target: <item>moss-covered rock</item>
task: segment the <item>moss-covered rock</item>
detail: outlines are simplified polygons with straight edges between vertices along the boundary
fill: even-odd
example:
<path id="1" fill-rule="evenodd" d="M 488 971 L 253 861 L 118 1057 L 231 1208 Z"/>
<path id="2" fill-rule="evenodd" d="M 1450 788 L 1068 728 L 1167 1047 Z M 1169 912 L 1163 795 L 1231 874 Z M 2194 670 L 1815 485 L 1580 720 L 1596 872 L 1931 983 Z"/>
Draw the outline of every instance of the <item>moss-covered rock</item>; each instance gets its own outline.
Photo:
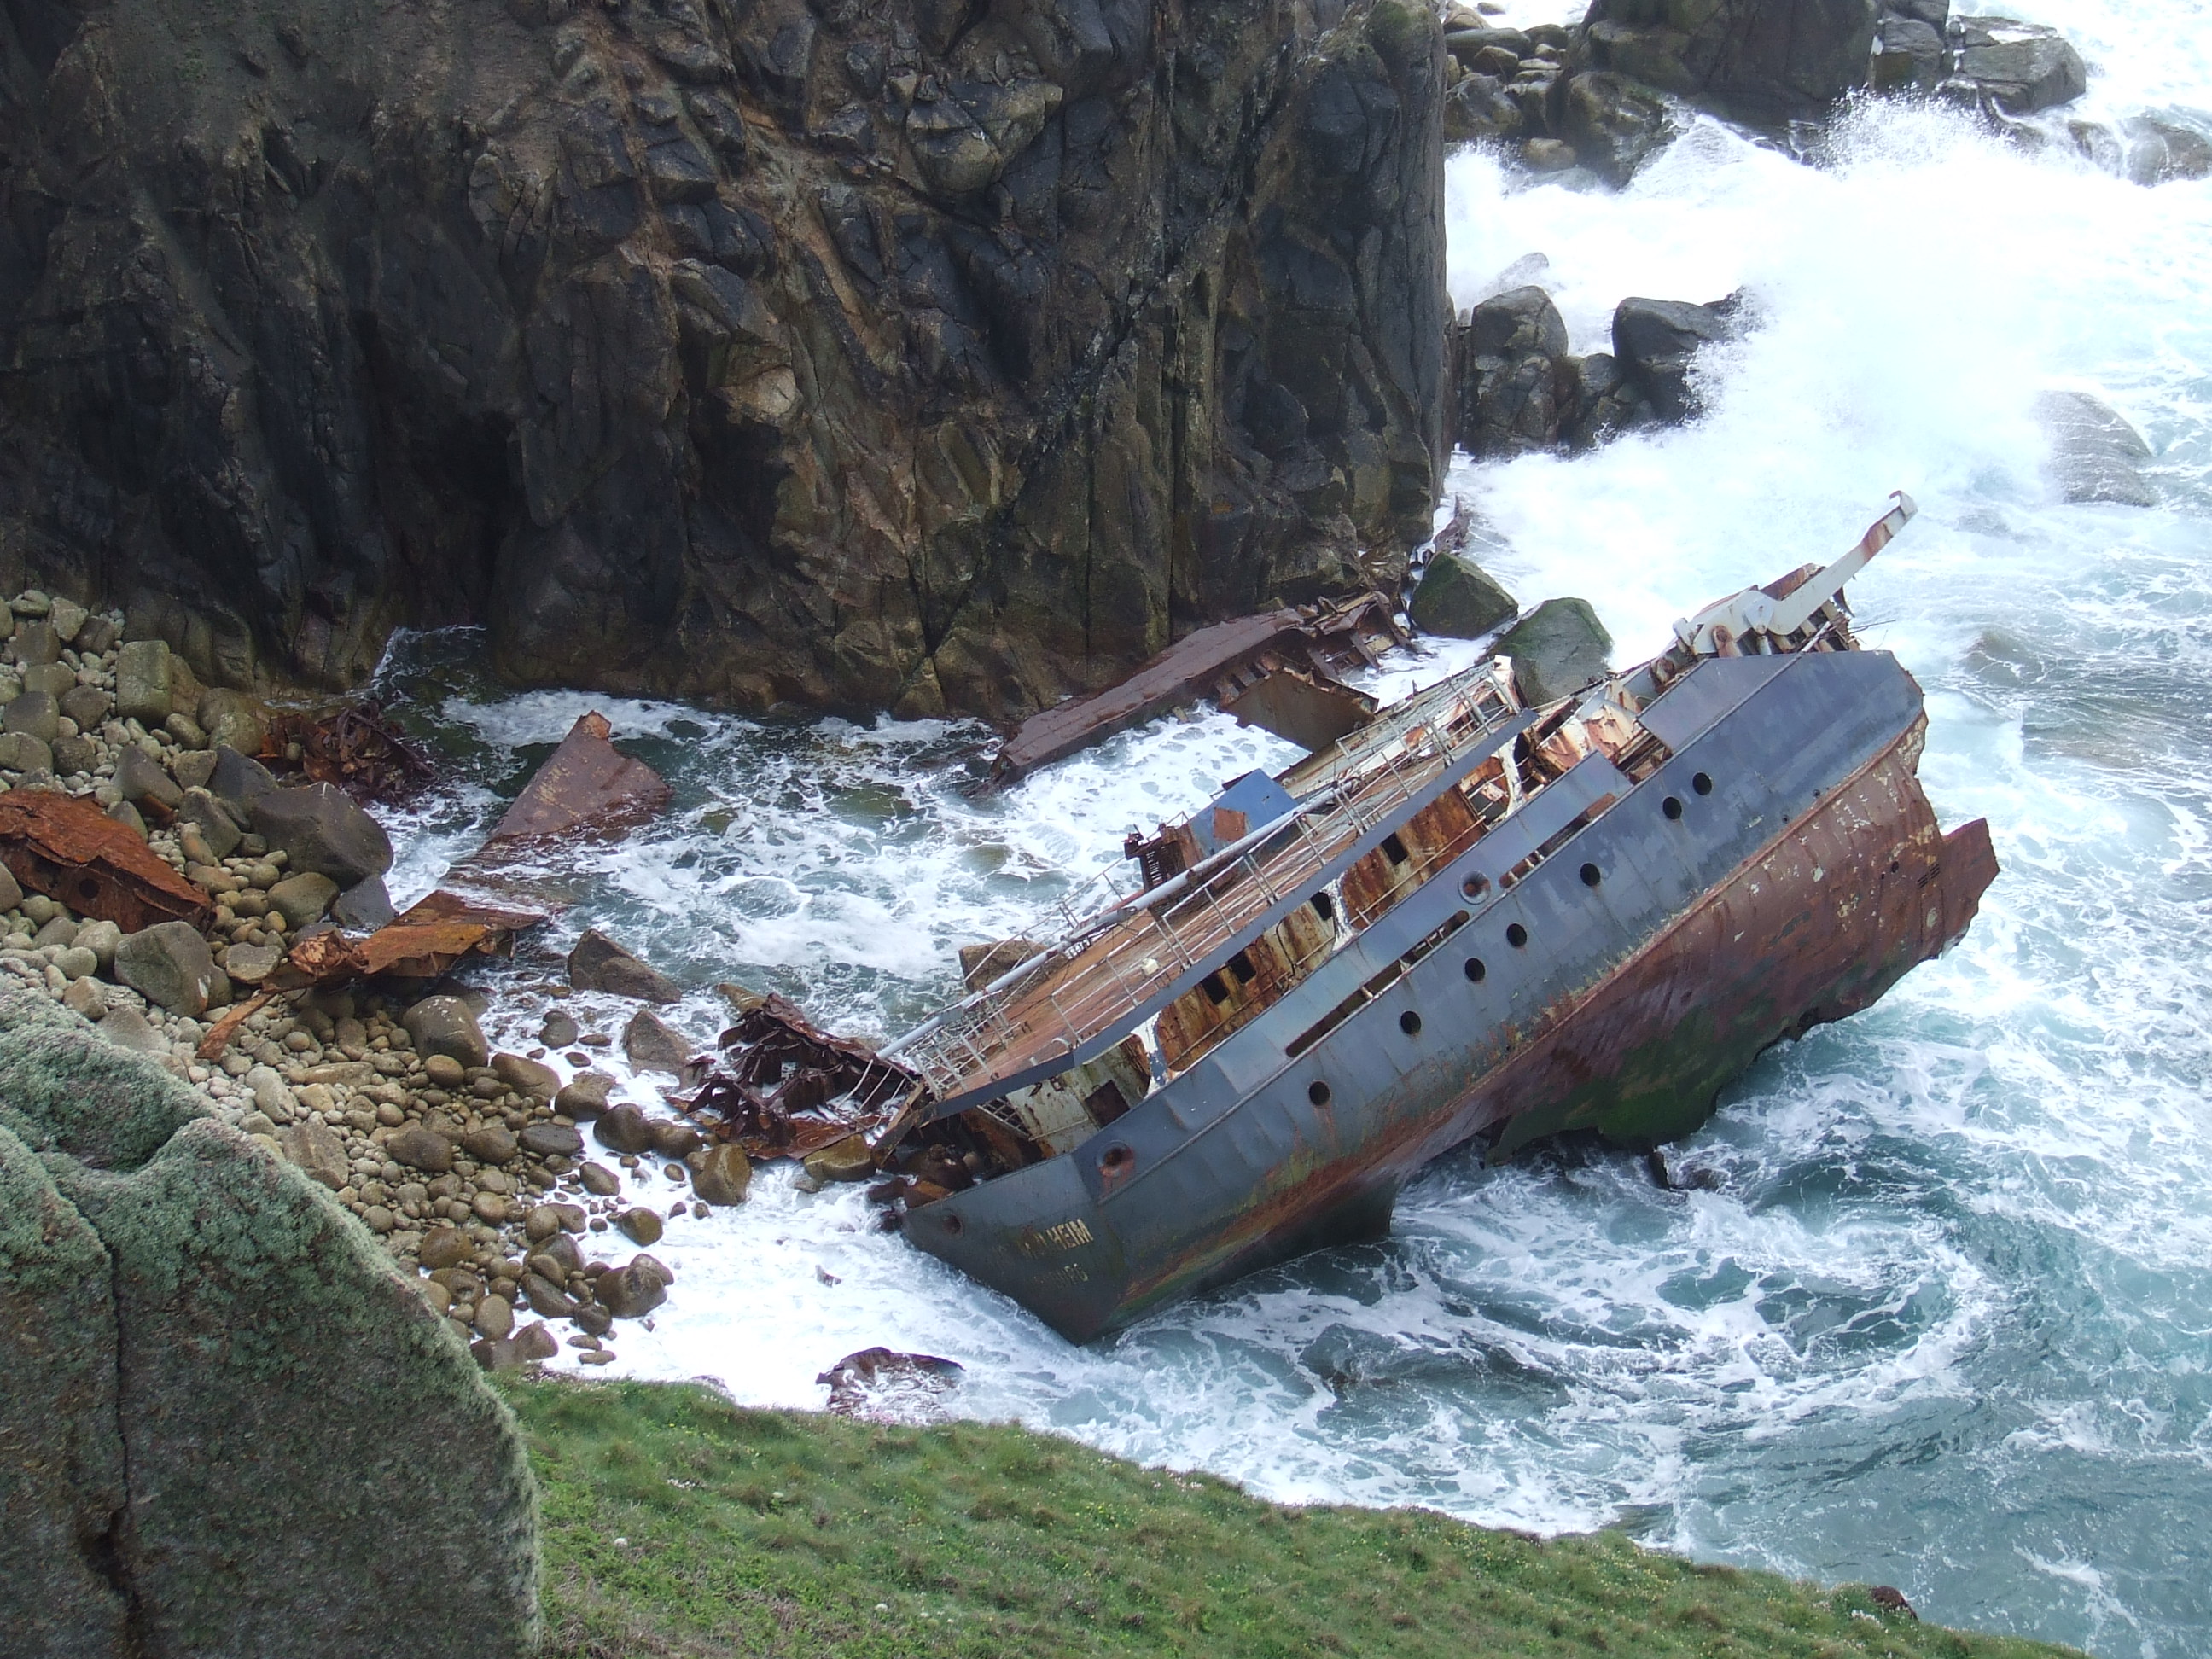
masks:
<path id="1" fill-rule="evenodd" d="M 87 1630 L 127 1602 L 134 1650 L 180 1656 L 263 1653 L 344 1659 L 372 1650 L 521 1656 L 537 1643 L 535 1492 L 511 1418 L 457 1341 L 365 1230 L 311 1181 L 204 1111 L 197 1097 L 155 1063 L 115 1048 L 76 1020 L 0 998 L 0 1492 L 9 1525 L 0 1559 L 0 1598 L 31 1597 L 29 1613 L 0 1609 L 12 1643 L 24 1619 L 82 1604 Z M 29 1409 L 35 1479 L 15 1474 L 13 1408 Z"/>
<path id="2" fill-rule="evenodd" d="M 1568 696 L 1607 674 L 1613 641 L 1588 601 L 1579 599 L 1548 599 L 1504 635 L 1498 643 L 1498 653 L 1510 658 L 1516 689 L 1524 703 L 1533 708 Z"/>
<path id="3" fill-rule="evenodd" d="M 58 1192 L 38 1156 L 18 1137 L 0 1127 L 0 1626 L 8 1651 L 56 1659 L 103 1659 L 125 1650 L 126 1600 L 102 1568 L 111 1561 L 112 1532 L 125 1504 L 123 1448 L 116 1408 L 115 1323 L 108 1254 L 90 1226 Z"/>

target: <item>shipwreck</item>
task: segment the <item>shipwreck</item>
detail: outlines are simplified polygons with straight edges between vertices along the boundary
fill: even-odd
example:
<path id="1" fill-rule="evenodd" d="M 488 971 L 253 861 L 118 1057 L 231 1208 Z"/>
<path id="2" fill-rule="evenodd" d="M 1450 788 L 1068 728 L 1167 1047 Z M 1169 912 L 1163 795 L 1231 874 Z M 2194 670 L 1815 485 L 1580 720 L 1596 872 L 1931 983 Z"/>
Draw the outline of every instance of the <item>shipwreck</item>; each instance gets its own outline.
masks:
<path id="1" fill-rule="evenodd" d="M 1062 908 L 1057 938 L 1000 953 L 990 981 L 877 1052 L 813 1030 L 791 1008 L 763 1007 L 724 1037 L 727 1054 L 691 1106 L 752 1152 L 862 1146 L 913 1243 L 1018 1301 L 1073 1340 L 1097 1337 L 1169 1302 L 1309 1250 L 1385 1231 L 1401 1186 L 1431 1158 L 1471 1141 L 1501 1160 L 1536 1138 L 1581 1128 L 1646 1150 L 1699 1127 L 1723 1088 L 1771 1043 L 1864 1008 L 1963 935 L 1997 868 L 1984 821 L 1942 832 L 1915 775 L 1926 728 L 1920 689 L 1893 654 L 1859 647 L 1841 589 L 1913 513 L 1904 496 L 1844 557 L 1730 596 L 1680 623 L 1668 652 L 1557 702 L 1527 707 L 1508 661 L 1494 658 L 1372 715 L 1280 775 L 1249 774 L 1189 818 L 1130 842 L 1126 863 Z"/>

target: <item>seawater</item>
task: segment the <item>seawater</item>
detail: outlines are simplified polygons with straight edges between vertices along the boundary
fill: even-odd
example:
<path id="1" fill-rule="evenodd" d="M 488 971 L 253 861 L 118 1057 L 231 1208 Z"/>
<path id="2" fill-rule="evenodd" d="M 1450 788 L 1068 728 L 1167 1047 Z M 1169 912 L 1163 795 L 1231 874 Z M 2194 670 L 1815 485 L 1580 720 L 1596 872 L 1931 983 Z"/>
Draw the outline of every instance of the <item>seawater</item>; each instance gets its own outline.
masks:
<path id="1" fill-rule="evenodd" d="M 1462 305 L 1534 253 L 1581 349 L 1602 349 L 1613 305 L 1628 293 L 1701 300 L 1748 287 L 1761 325 L 1705 365 L 1705 419 L 1581 457 L 1455 467 L 1449 481 L 1507 539 L 1496 570 L 1522 598 L 1587 595 L 1632 660 L 1705 599 L 1844 549 L 1899 488 L 1922 514 L 1854 588 L 1866 643 L 1898 653 L 1928 691 L 1927 786 L 1945 823 L 1987 816 L 2004 869 L 1968 939 L 1865 1014 L 1768 1054 L 1674 1159 L 1715 1176 L 1712 1190 L 1660 1192 L 1637 1160 L 1583 1146 L 1540 1152 L 1502 1170 L 1449 1157 L 1406 1190 L 1387 1242 L 1307 1258 L 1082 1350 L 873 1225 L 857 1189 L 806 1195 L 766 1170 L 744 1207 L 673 1224 L 659 1250 L 679 1277 L 653 1329 L 619 1329 L 617 1375 L 711 1378 L 750 1403 L 818 1406 L 817 1371 L 874 1343 L 945 1354 L 968 1368 L 957 1410 L 1018 1419 L 1157 1464 L 1215 1470 L 1277 1498 L 1426 1504 L 1476 1521 L 1551 1530 L 1623 1525 L 1654 1546 L 1815 1577 L 1898 1584 L 1929 1618 L 2147 1656 L 2212 1651 L 2212 760 L 2206 623 L 2212 576 L 2212 185 L 2136 187 L 2057 151 L 2024 152 L 1939 112 L 1885 108 L 1845 120 L 1816 167 L 1698 120 L 1620 195 L 1533 185 L 1478 154 L 1450 163 L 1450 280 Z M 558 874 L 574 896 L 550 943 L 599 924 L 679 976 L 783 992 L 828 1024 L 886 1037 L 957 992 L 956 946 L 1006 933 L 1115 854 L 1123 832 L 1200 805 L 1224 781 L 1291 751 L 1211 713 L 1130 732 L 998 796 L 973 793 L 990 734 L 972 723 L 741 720 L 686 707 L 492 688 L 465 634 L 403 641 L 384 686 L 462 780 L 403 816 L 402 897 L 425 891 L 586 707 L 676 786 L 671 812 L 624 842 L 577 850 Z M 2212 105 L 2212 33 L 2182 4 L 2099 4 L 2060 17 L 2093 60 L 2092 113 Z M 2094 390 L 2146 434 L 2160 507 L 2068 506 L 2049 487 L 2030 401 L 2049 386 Z M 495 1038 L 528 1045 L 542 962 L 495 978 Z M 1399 691 L 1469 659 L 1461 647 L 1394 661 L 1377 683 Z M 721 1021 L 704 992 L 672 1016 L 702 1038 Z M 623 1010 L 577 998 L 586 1028 L 617 1031 Z"/>

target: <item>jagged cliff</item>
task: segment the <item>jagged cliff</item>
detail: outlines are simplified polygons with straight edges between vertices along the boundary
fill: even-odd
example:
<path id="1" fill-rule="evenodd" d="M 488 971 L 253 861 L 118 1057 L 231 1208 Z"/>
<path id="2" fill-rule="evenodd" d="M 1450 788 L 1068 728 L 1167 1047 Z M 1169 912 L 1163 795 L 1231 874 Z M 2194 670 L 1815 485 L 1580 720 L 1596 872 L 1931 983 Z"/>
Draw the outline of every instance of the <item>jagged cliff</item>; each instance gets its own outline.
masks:
<path id="1" fill-rule="evenodd" d="M 768 703 L 1017 712 L 1104 679 L 1203 620 L 1394 574 L 1427 525 L 1444 454 L 1440 32 L 1431 7 L 1395 0 L 280 0 L 251 9 L 169 0 L 9 0 L 0 35 L 7 207 L 0 269 L 9 369 L 0 385 L 0 578 L 116 603 L 222 683 L 356 682 L 396 626 L 486 623 L 500 666 L 519 680 Z"/>

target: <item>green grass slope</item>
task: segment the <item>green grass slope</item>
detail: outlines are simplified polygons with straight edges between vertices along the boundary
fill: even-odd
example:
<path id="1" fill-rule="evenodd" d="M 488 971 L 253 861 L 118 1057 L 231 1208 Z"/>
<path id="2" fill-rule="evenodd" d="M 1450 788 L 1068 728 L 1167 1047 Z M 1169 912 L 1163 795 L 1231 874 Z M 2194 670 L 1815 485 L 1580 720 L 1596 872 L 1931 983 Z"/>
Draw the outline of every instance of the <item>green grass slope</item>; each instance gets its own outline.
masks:
<path id="1" fill-rule="evenodd" d="M 1279 1507 L 1214 1479 L 1148 1470 L 1057 1438 L 1006 1426 L 878 1427 L 823 1415 L 740 1410 L 700 1388 L 518 1381 L 504 1387 L 524 1425 L 542 1487 L 547 1659 L 651 1659 L 659 1656 L 950 1656 L 1203 1655 L 1208 1659 L 1345 1654 L 1402 1659 L 1532 1656 L 1943 1656 L 1947 1659 L 2020 1659 L 2067 1651 L 2023 1640 L 1954 1632 L 1881 1611 L 1863 1586 L 1835 1590 L 1647 1553 L 1613 1534 L 1542 1540 L 1469 1526 L 1427 1511 Z"/>

